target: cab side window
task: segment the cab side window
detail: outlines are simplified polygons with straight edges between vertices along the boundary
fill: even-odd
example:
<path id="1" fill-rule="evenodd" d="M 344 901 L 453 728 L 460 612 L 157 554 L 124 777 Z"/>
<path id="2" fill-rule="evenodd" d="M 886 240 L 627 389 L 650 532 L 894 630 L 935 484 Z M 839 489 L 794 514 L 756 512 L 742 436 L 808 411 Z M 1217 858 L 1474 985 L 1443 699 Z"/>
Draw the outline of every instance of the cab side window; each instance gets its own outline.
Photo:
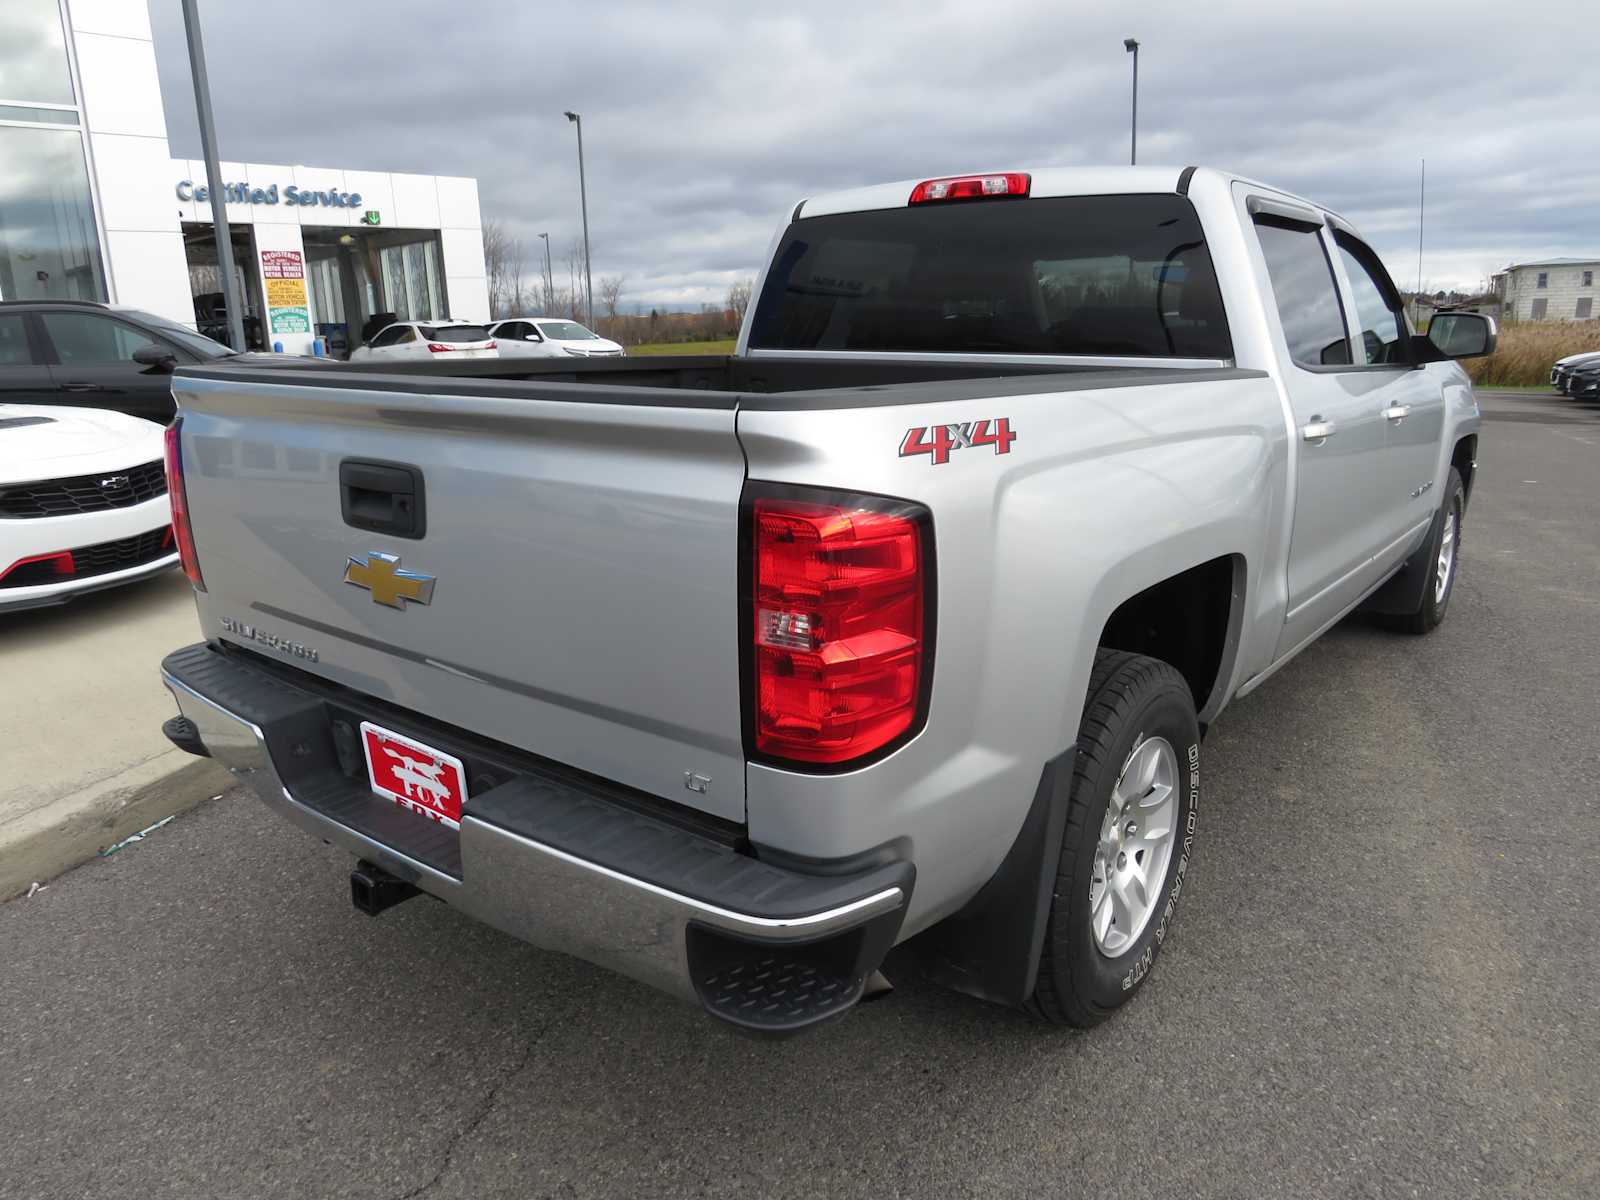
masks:
<path id="1" fill-rule="evenodd" d="M 379 348 L 397 343 L 401 327 L 392 326 L 377 334 L 368 345 L 372 348 Z"/>
<path id="2" fill-rule="evenodd" d="M 1336 238 L 1343 267 L 1349 280 L 1360 326 L 1357 338 L 1357 361 L 1372 365 L 1409 365 L 1405 324 L 1401 314 L 1401 303 L 1397 293 L 1378 259 L 1370 249 L 1355 239 L 1341 233 Z"/>
<path id="3" fill-rule="evenodd" d="M 1335 277 L 1317 227 L 1260 215 L 1255 224 L 1291 359 L 1298 364 L 1312 367 L 1346 365 L 1351 362 L 1347 333 Z"/>

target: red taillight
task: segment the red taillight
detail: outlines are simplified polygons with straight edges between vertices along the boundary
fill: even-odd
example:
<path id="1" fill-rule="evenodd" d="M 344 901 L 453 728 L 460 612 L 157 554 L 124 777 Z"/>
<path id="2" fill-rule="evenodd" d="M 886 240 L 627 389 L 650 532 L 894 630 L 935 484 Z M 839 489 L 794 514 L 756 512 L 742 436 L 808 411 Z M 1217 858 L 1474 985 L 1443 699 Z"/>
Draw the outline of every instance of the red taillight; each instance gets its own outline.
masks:
<path id="1" fill-rule="evenodd" d="M 186 500 L 182 463 L 180 415 L 165 429 L 165 468 L 172 513 L 172 532 L 178 546 L 182 568 L 197 591 L 206 591 L 198 563 Z"/>
<path id="2" fill-rule="evenodd" d="M 427 349 L 432 353 L 438 353 L 451 352 L 457 348 L 453 345 L 431 342 L 427 344 Z"/>
<path id="3" fill-rule="evenodd" d="M 860 759 L 901 739 L 918 722 L 931 656 L 930 566 L 925 513 L 912 505 L 869 501 L 823 503 L 787 498 L 757 498 L 752 505 L 752 533 L 754 697 L 754 750 L 761 755 L 798 762 L 836 765 Z"/>
<path id="4" fill-rule="evenodd" d="M 908 203 L 913 205 L 954 200 L 1028 196 L 1031 186 L 1031 175 L 1024 173 L 1009 172 L 994 174 L 939 178 L 918 183 L 912 191 Z"/>
<path id="5" fill-rule="evenodd" d="M 497 349 L 497 341 L 491 339 L 487 344 L 485 348 L 491 350 Z"/>

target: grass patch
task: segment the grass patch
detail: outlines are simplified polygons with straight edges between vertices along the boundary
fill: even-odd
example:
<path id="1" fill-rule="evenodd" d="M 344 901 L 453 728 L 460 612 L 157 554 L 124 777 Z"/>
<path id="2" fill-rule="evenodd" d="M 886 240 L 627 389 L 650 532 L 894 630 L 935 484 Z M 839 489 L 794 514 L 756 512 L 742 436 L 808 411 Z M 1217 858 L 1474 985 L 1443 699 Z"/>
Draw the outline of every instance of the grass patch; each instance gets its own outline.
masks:
<path id="1" fill-rule="evenodd" d="M 1467 360 L 1464 365 L 1475 385 L 1491 388 L 1548 385 L 1550 368 L 1558 358 L 1581 352 L 1600 351 L 1600 321 L 1577 322 L 1517 322 L 1501 326 L 1496 352 L 1487 358 Z"/>
<path id="2" fill-rule="evenodd" d="M 681 356 L 704 355 L 732 355 L 736 344 L 735 339 L 671 343 L 654 343 L 628 347 L 627 354 L 631 356 Z"/>

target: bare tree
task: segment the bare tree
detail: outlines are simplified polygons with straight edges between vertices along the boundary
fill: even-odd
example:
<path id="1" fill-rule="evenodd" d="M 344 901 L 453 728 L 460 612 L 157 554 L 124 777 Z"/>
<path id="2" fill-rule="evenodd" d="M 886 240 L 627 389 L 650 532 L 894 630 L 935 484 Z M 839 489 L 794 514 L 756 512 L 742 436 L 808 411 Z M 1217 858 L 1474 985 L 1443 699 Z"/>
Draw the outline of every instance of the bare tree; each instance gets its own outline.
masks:
<path id="1" fill-rule="evenodd" d="M 521 238 L 511 238 L 506 249 L 504 308 L 499 315 L 507 316 L 520 315 L 525 311 L 524 296 L 524 276 L 526 264 L 525 250 Z"/>
<path id="2" fill-rule="evenodd" d="M 727 298 L 727 307 L 734 313 L 734 322 L 736 327 L 742 326 L 751 298 L 754 280 L 748 277 L 732 283 Z"/>
<path id="3" fill-rule="evenodd" d="M 537 293 L 529 290 L 526 281 L 527 251 L 521 239 L 513 235 L 504 221 L 498 218 L 491 218 L 483 224 L 484 255 L 490 302 L 490 317 L 520 315 L 536 298 Z"/>
<path id="4" fill-rule="evenodd" d="M 602 305 L 608 318 L 614 322 L 618 316 L 618 311 L 625 284 L 625 277 L 620 275 L 605 276 L 600 280 L 598 290 Z"/>
<path id="5" fill-rule="evenodd" d="M 581 323 L 586 319 L 585 298 L 582 285 L 584 260 L 582 243 L 576 238 L 569 242 L 564 256 L 569 278 L 569 286 L 566 292 L 565 303 L 561 306 L 562 314 L 574 321 Z"/>
<path id="6" fill-rule="evenodd" d="M 490 218 L 483 223 L 482 233 L 489 299 L 491 312 L 486 316 L 492 316 L 499 312 L 503 304 L 508 278 L 508 254 L 511 238 L 503 221 L 498 218 Z"/>

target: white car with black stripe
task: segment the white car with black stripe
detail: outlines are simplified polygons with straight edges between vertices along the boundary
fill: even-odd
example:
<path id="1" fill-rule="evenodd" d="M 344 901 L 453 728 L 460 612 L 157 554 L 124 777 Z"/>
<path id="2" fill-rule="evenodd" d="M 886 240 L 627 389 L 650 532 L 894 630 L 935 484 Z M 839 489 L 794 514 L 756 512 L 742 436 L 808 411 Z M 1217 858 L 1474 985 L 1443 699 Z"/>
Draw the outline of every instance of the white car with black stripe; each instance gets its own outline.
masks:
<path id="1" fill-rule="evenodd" d="M 163 431 L 155 423 L 115 412 L 85 408 L 0 404 L 0 612 L 61 603 L 86 593 L 143 579 L 178 565 L 163 457 Z"/>

